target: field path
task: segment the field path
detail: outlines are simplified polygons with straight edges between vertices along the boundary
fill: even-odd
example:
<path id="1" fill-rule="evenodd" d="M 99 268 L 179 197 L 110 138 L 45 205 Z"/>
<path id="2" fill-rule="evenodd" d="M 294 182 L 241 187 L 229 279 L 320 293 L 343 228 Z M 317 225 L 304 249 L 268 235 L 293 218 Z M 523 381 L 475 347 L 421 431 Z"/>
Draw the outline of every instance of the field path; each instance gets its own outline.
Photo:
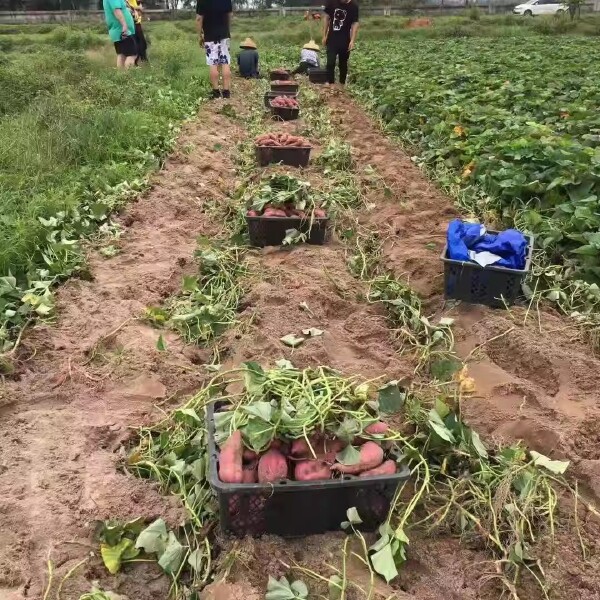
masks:
<path id="1" fill-rule="evenodd" d="M 116 471 L 120 448 L 133 428 L 152 419 L 199 387 L 207 375 L 201 365 L 209 359 L 208 351 L 184 346 L 176 335 L 163 332 L 169 349 L 161 354 L 155 347 L 159 332 L 137 320 L 145 307 L 158 304 L 179 289 L 182 275 L 194 273 L 193 253 L 197 234 L 219 235 L 222 224 L 205 212 L 207 206 L 232 195 L 239 181 L 234 158 L 236 143 L 244 138 L 250 88 L 245 85 L 232 102 L 233 116 L 210 104 L 185 128 L 174 155 L 156 177 L 152 189 L 124 212 L 121 219 L 126 228 L 118 255 L 108 260 L 90 251 L 91 282 L 72 280 L 58 292 L 58 324 L 37 328 L 24 339 L 19 379 L 4 383 L 0 397 L 0 600 L 42 599 L 47 580 L 46 562 L 50 556 L 59 580 L 93 549 L 90 523 L 96 519 L 162 516 L 174 526 L 184 517 L 176 500 L 160 495 L 153 485 Z M 464 307 L 449 310 L 443 303 L 440 257 L 446 223 L 456 214 L 450 199 L 430 184 L 409 157 L 383 135 L 367 114 L 345 95 L 325 94 L 339 136 L 352 144 L 359 166 L 372 165 L 382 184 L 364 185 L 365 204 L 378 207 L 359 214 L 362 225 L 377 229 L 386 240 L 383 254 L 388 267 L 404 277 L 424 297 L 429 313 L 455 315 L 459 352 L 465 358 L 480 344 L 484 345 L 469 364 L 479 392 L 462 407 L 469 421 L 488 438 L 524 439 L 541 453 L 572 458 L 590 491 L 600 496 L 600 455 L 594 423 L 600 407 L 600 363 L 578 338 L 578 333 L 565 318 L 547 313 L 524 320 L 524 309 L 515 309 L 510 313 Z M 219 341 L 224 361 L 233 365 L 249 359 L 268 363 L 285 356 L 300 367 L 322 363 L 367 377 L 405 378 L 412 374 L 411 360 L 398 354 L 384 312 L 365 302 L 365 287 L 347 271 L 345 245 L 335 238 L 327 245 L 248 251 L 249 281 L 239 314 L 244 326 L 227 331 Z M 496 600 L 497 589 L 481 585 L 477 564 L 487 555 L 446 536 L 411 536 L 411 560 L 393 589 L 379 584 L 375 597 L 421 600 Z M 279 575 L 280 561 L 300 561 L 316 570 L 340 551 L 339 533 L 288 542 L 273 538 L 243 541 L 240 562 L 231 573 L 232 589 L 204 598 L 262 598 L 267 574 Z M 95 579 L 132 600 L 166 600 L 169 583 L 154 564 L 135 565 L 110 578 L 94 556 L 65 584 L 61 600 L 76 600 Z M 600 571 L 595 552 L 587 566 L 578 564 L 576 542 L 565 536 L 562 558 L 550 577 L 557 579 L 558 597 L 591 600 L 600 588 Z M 293 351 L 280 344 L 279 337 L 310 327 L 318 327 L 325 332 Z M 320 169 L 312 164 L 302 175 L 318 182 Z M 348 566 L 357 580 L 365 575 L 358 565 Z M 583 588 L 591 594 L 567 595 L 568 591 Z M 302 126 L 297 123 L 284 126 L 292 132 Z M 526 600 L 539 600 L 534 592 Z"/>
<path id="2" fill-rule="evenodd" d="M 149 414 L 161 415 L 153 406 L 174 395 L 183 395 L 195 388 L 203 375 L 192 361 L 204 361 L 193 352 L 184 352 L 177 336 L 167 335 L 169 353 L 160 354 L 154 349 L 159 332 L 135 320 L 147 306 L 155 305 L 180 288 L 182 274 L 193 271 L 192 257 L 197 234 L 218 234 L 220 225 L 203 218 L 203 203 L 230 195 L 236 183 L 229 152 L 242 135 L 240 126 L 208 105 L 183 131 L 177 150 L 154 181 L 152 189 L 126 209 L 120 220 L 126 227 L 118 255 L 108 260 L 93 251 L 88 258 L 94 281 L 71 280 L 58 291 L 58 323 L 51 327 L 38 327 L 26 338 L 21 355 L 30 356 L 18 381 L 5 384 L 0 401 L 2 467 L 0 473 L 0 597 L 4 600 L 19 598 L 41 598 L 48 555 L 56 566 L 73 566 L 73 558 L 81 559 L 89 542 L 89 522 L 94 519 L 165 514 L 174 524 L 180 520 L 179 506 L 137 479 L 116 473 L 114 452 L 128 435 L 128 427 L 138 425 Z M 152 586 L 136 598 L 166 597 L 167 583 L 162 579 L 154 596 Z"/>

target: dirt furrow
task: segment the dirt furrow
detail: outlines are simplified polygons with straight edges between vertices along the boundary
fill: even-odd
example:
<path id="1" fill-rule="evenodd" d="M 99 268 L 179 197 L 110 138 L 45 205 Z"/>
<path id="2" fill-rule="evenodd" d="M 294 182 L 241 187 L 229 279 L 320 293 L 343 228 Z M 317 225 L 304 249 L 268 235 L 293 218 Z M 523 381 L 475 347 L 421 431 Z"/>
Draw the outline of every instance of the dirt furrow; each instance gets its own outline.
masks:
<path id="1" fill-rule="evenodd" d="M 0 558 L 0 598 L 42 598 L 48 557 L 58 569 L 57 578 L 87 554 L 90 535 L 89 522 L 96 519 L 162 515 L 175 524 L 181 519 L 181 507 L 172 499 L 160 495 L 152 485 L 116 472 L 116 451 L 130 428 L 159 413 L 154 406 L 169 397 L 192 391 L 205 374 L 189 360 L 178 336 L 167 334 L 168 353 L 158 353 L 155 346 L 159 333 L 138 320 L 146 306 L 155 305 L 179 288 L 182 274 L 194 271 L 192 259 L 197 234 L 217 234 L 219 227 L 204 216 L 205 203 L 230 195 L 236 182 L 230 153 L 241 136 L 241 128 L 213 105 L 203 109 L 197 119 L 185 127 L 175 153 L 155 179 L 149 192 L 127 208 L 119 220 L 127 227 L 120 244 L 120 254 L 108 260 L 93 251 L 88 258 L 93 281 L 72 280 L 58 291 L 58 323 L 54 326 L 39 326 L 25 338 L 21 355 L 33 357 L 21 365 L 20 380 L 5 383 L 2 394 L 0 452 L 3 460 L 0 472 L 1 523 Z M 136 590 L 132 598 L 165 598 L 169 583 L 162 579 L 158 584 Z"/>

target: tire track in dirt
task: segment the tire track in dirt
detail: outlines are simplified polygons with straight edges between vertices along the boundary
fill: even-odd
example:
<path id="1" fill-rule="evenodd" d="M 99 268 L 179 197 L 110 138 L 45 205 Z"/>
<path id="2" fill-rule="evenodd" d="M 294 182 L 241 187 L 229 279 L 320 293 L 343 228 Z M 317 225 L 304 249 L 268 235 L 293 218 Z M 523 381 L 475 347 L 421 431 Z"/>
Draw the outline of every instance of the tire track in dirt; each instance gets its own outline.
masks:
<path id="1" fill-rule="evenodd" d="M 550 309 L 545 309 L 538 315 L 521 307 L 512 307 L 510 312 L 460 304 L 457 308 L 446 307 L 443 296 L 443 267 L 439 257 L 443 249 L 447 223 L 458 214 L 451 200 L 431 183 L 403 151 L 385 136 L 369 116 L 347 94 L 323 93 L 340 136 L 353 146 L 358 164 L 373 166 L 395 197 L 391 201 L 379 189 L 368 192 L 378 209 L 360 216 L 362 224 L 378 230 L 385 240 L 383 251 L 385 266 L 404 279 L 424 298 L 427 309 L 431 314 L 450 316 L 456 319 L 453 329 L 457 340 L 456 352 L 462 359 L 469 359 L 469 374 L 475 378 L 478 393 L 463 402 L 462 409 L 466 421 L 486 437 L 510 443 L 521 439 L 531 448 L 555 458 L 567 458 L 572 461 L 571 474 L 581 479 L 588 493 L 600 500 L 600 454 L 597 449 L 599 437 L 594 424 L 600 414 L 600 361 L 593 353 L 572 321 Z M 600 590 L 600 579 L 597 575 L 598 557 L 584 565 L 573 532 L 561 538 L 562 550 L 557 573 L 551 573 L 548 579 L 556 584 L 556 598 L 567 597 L 575 581 L 582 587 Z M 582 591 L 578 598 L 596 598 Z M 561 570 L 570 572 L 568 577 L 562 577 Z M 589 524 L 596 531 L 597 524 Z"/>
<path id="2" fill-rule="evenodd" d="M 42 598 L 48 555 L 58 569 L 55 580 L 86 555 L 90 536 L 89 522 L 95 519 L 151 517 L 159 514 L 175 525 L 182 519 L 182 509 L 174 499 L 160 495 L 152 484 L 116 472 L 116 452 L 131 427 L 152 416 L 161 417 L 154 405 L 197 388 L 205 373 L 193 364 L 177 335 L 165 333 L 169 351 L 161 354 L 154 349 L 159 332 L 136 320 L 146 306 L 154 305 L 179 289 L 182 274 L 192 272 L 196 235 L 218 235 L 220 226 L 204 216 L 204 205 L 230 195 L 235 185 L 235 171 L 230 154 L 243 132 L 239 124 L 217 111 L 217 105 L 208 105 L 183 130 L 175 153 L 154 179 L 150 190 L 125 210 L 119 220 L 128 227 L 121 241 L 121 253 L 108 261 L 93 251 L 88 258 L 93 281 L 72 280 L 57 291 L 58 323 L 53 327 L 39 325 L 25 338 L 21 355 L 36 355 L 22 365 L 19 381 L 4 383 L 2 396 L 12 399 L 0 407 L 1 424 L 0 449 L 3 465 L 0 471 L 0 595 L 1 599 Z M 139 575 L 148 585 L 137 585 L 131 598 L 165 598 L 169 583 L 157 569 L 143 564 Z M 91 586 L 86 582 L 76 593 L 65 586 L 62 598 L 77 598 Z M 90 580 L 104 575 L 90 567 Z"/>

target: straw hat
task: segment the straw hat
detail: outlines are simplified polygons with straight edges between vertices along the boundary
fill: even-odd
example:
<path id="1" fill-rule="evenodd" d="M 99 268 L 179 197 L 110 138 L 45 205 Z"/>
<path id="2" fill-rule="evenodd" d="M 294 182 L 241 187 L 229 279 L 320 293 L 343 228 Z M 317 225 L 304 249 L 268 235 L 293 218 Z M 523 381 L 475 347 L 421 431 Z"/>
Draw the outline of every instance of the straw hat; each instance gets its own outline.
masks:
<path id="1" fill-rule="evenodd" d="M 240 45 L 241 48 L 247 48 L 256 49 L 257 47 L 255 43 L 251 38 L 247 37 Z"/>
<path id="2" fill-rule="evenodd" d="M 308 43 L 303 46 L 303 49 L 317 51 L 317 53 L 320 49 L 319 45 L 316 44 L 314 40 L 310 40 Z"/>

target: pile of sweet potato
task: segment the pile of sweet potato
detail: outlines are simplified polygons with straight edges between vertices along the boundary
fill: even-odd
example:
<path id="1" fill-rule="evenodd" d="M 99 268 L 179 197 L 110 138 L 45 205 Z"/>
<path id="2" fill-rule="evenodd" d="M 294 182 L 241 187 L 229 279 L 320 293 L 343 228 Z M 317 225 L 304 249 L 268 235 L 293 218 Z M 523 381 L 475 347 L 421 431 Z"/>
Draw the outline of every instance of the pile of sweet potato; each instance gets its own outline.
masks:
<path id="1" fill-rule="evenodd" d="M 298 87 L 298 84 L 296 82 L 288 80 L 276 80 L 271 82 L 271 85 L 282 85 L 289 86 Z"/>
<path id="2" fill-rule="evenodd" d="M 270 71 L 273 76 L 280 76 L 285 79 L 285 78 L 290 76 L 290 71 L 284 68 L 277 68 Z"/>
<path id="3" fill-rule="evenodd" d="M 287 133 L 268 133 L 258 136 L 255 140 L 255 145 L 258 146 L 283 147 L 312 147 L 309 141 L 303 137 L 299 136 L 295 136 Z"/>
<path id="4" fill-rule="evenodd" d="M 299 104 L 297 100 L 289 96 L 278 96 L 270 101 L 270 106 L 274 108 L 280 108 L 299 109 Z"/>
<path id="5" fill-rule="evenodd" d="M 390 458 L 386 459 L 385 442 L 360 437 L 353 440 L 353 446 L 359 448 L 360 459 L 356 464 L 343 464 L 337 460 L 338 454 L 348 445 L 340 439 L 319 433 L 311 435 L 308 439 L 302 438 L 289 441 L 274 439 L 266 450 L 259 454 L 245 446 L 240 430 L 234 432 L 221 447 L 219 459 L 219 478 L 226 483 L 270 483 L 285 479 L 304 481 L 326 480 L 345 474 L 364 477 L 388 476 L 396 473 L 396 462 Z M 367 438 L 386 434 L 388 427 L 385 423 L 378 421 L 366 427 L 363 433 Z"/>

